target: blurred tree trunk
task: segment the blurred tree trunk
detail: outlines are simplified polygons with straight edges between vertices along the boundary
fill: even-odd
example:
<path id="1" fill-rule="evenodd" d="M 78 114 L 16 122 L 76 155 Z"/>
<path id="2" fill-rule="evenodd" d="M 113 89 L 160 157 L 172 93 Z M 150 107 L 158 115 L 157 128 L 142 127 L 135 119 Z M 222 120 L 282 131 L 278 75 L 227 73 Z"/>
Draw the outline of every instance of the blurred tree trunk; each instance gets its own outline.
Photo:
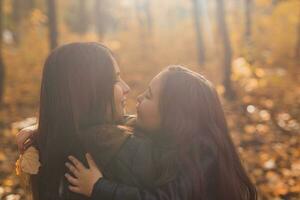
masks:
<path id="1" fill-rule="evenodd" d="M 90 20 L 89 15 L 87 9 L 87 5 L 88 1 L 84 0 L 75 0 L 77 1 L 72 4 L 71 4 L 67 12 L 71 14 L 66 15 L 65 21 L 66 19 L 66 24 L 72 32 L 73 32 L 77 33 L 81 35 L 87 32 L 89 28 L 90 23 L 89 18 Z"/>
<path id="2" fill-rule="evenodd" d="M 78 30 L 80 34 L 86 33 L 87 32 L 89 23 L 88 22 L 87 7 L 86 5 L 87 1 L 85 0 L 79 0 L 79 6 L 78 13 L 79 17 L 78 22 L 79 26 L 79 30 Z"/>
<path id="3" fill-rule="evenodd" d="M 150 0 L 135 0 L 135 3 L 136 13 L 139 24 L 145 33 L 144 29 L 145 31 L 146 29 L 149 36 L 150 36 L 153 30 L 153 20 L 151 12 Z"/>
<path id="4" fill-rule="evenodd" d="M 103 5 L 103 0 L 94 0 L 94 16 L 96 31 L 100 42 L 101 40 L 102 42 L 104 35 L 104 25 L 102 16 L 103 16 L 102 12 L 100 12 L 104 9 L 102 9 Z"/>
<path id="5" fill-rule="evenodd" d="M 231 70 L 232 58 L 232 51 L 230 39 L 228 32 L 228 29 L 226 21 L 226 14 L 224 6 L 224 1 L 222 0 L 216 0 L 217 12 L 216 10 L 217 18 L 217 22 L 219 29 L 223 45 L 224 56 L 223 60 L 224 74 L 223 84 L 225 88 L 225 97 L 230 100 L 234 99 L 235 95 L 234 91 L 232 87 L 231 78 L 232 68 Z"/>
<path id="6" fill-rule="evenodd" d="M 144 8 L 146 16 L 147 28 L 149 36 L 150 35 L 152 34 L 153 30 L 153 24 L 151 11 L 150 0 L 145 0 L 144 3 Z"/>
<path id="7" fill-rule="evenodd" d="M 295 53 L 295 55 L 296 61 L 297 59 L 299 63 L 300 61 L 300 13 L 299 11 L 298 25 L 297 29 L 298 27 L 298 34 L 297 39 Z"/>
<path id="8" fill-rule="evenodd" d="M 5 70 L 5 68 L 3 60 L 2 49 L 2 39 L 3 25 L 2 20 L 3 22 L 3 0 L 0 0 L 0 37 L 1 35 L 0 40 L 0 105 L 3 101 L 4 89 Z"/>
<path id="9" fill-rule="evenodd" d="M 140 11 L 141 9 L 141 5 L 139 0 L 135 0 L 135 10 L 137 18 L 139 25 L 140 26 L 142 27 L 143 25 L 143 18 Z"/>
<path id="10" fill-rule="evenodd" d="M 203 32 L 200 20 L 201 16 L 201 8 L 199 0 L 192 0 L 193 2 L 194 23 L 195 27 L 197 44 L 198 58 L 198 62 L 201 66 L 202 65 L 205 63 L 205 50 L 203 38 Z"/>
<path id="11" fill-rule="evenodd" d="M 14 26 L 13 35 L 14 39 L 17 45 L 19 44 L 19 36 L 20 32 L 19 34 L 20 28 L 19 30 L 20 24 L 21 8 L 21 1 L 19 0 L 13 0 L 12 5 L 13 9 L 12 12 L 13 28 Z"/>
<path id="12" fill-rule="evenodd" d="M 35 8 L 36 4 L 35 0 L 17 0 L 20 1 L 23 9 L 24 15 L 27 15 L 29 13 Z"/>
<path id="13" fill-rule="evenodd" d="M 47 0 L 48 16 L 49 35 L 50 47 L 51 50 L 55 48 L 56 48 L 57 44 L 58 44 L 57 39 L 58 41 L 57 21 L 56 17 L 56 4 L 55 0 Z"/>
<path id="14" fill-rule="evenodd" d="M 153 29 L 153 20 L 151 12 L 151 3 L 150 5 L 151 0 L 135 0 L 135 8 L 136 16 L 138 23 L 139 37 L 139 41 L 141 48 L 145 50 L 140 52 L 140 56 L 142 59 L 146 59 L 150 55 L 149 54 L 153 49 L 152 37 Z"/>
<path id="15" fill-rule="evenodd" d="M 144 50 L 145 51 L 140 51 L 140 55 L 139 55 L 142 59 L 146 59 L 146 52 L 147 48 L 146 39 L 146 32 L 144 27 L 145 23 L 144 24 L 144 19 L 143 15 L 141 11 L 143 9 L 142 4 L 140 0 L 135 0 L 135 7 L 136 17 L 138 22 L 139 36 L 139 42 L 142 47 Z"/>
<path id="16" fill-rule="evenodd" d="M 252 16 L 253 0 L 245 0 L 245 31 L 244 35 L 245 41 L 248 45 L 251 41 L 252 31 Z"/>
<path id="17" fill-rule="evenodd" d="M 280 3 L 285 1 L 287 0 L 272 0 L 272 6 L 275 6 Z"/>
<path id="18" fill-rule="evenodd" d="M 22 30 L 21 26 L 22 22 L 21 24 L 22 19 L 26 19 L 31 12 L 34 7 L 35 9 L 35 0 L 12 0 L 12 14 L 11 19 L 12 17 L 12 22 L 13 28 L 12 26 L 13 37 L 16 44 L 18 45 L 20 41 L 20 37 L 22 36 L 21 30 Z"/>

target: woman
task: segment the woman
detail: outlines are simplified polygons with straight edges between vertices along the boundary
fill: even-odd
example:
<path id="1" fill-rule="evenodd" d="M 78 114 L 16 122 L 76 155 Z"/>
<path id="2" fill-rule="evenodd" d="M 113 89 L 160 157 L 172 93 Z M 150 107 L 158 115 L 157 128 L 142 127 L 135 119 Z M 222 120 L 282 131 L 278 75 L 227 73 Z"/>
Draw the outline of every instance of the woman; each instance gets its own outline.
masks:
<path id="1" fill-rule="evenodd" d="M 24 131 L 18 135 L 18 143 L 22 150 L 26 139 L 31 137 L 31 144 L 38 149 L 38 157 L 41 167 L 37 167 L 37 175 L 31 175 L 32 192 L 34 200 L 81 199 L 87 199 L 83 196 L 70 191 L 64 174 L 68 172 L 65 165 L 68 155 L 72 154 L 84 162 L 85 153 L 90 152 L 106 178 L 140 188 L 151 187 L 153 175 L 149 141 L 140 135 L 132 135 L 128 128 L 117 126 L 117 124 L 124 124 L 124 111 L 126 96 L 130 89 L 120 76 L 119 68 L 109 49 L 102 45 L 95 43 L 71 43 L 54 50 L 48 57 L 44 66 L 41 88 L 40 109 L 37 131 Z M 98 180 L 94 179 L 93 184 Z"/>
<path id="2" fill-rule="evenodd" d="M 106 196 L 114 196 L 114 200 L 139 199 L 152 200 L 156 199 L 207 200 L 257 200 L 255 188 L 248 177 L 241 163 L 229 134 L 223 110 L 216 91 L 208 80 L 196 73 L 180 66 L 172 66 L 163 71 L 153 79 L 145 93 L 139 96 L 137 108 L 138 118 L 137 122 L 139 126 L 146 127 L 147 131 L 152 132 L 153 148 L 157 150 L 155 155 L 156 166 L 159 166 L 159 177 L 156 183 L 157 187 L 151 190 L 141 189 L 110 181 L 102 177 L 100 172 L 95 165 L 91 165 L 89 169 L 85 168 L 76 158 L 71 157 L 72 165 L 73 176 L 67 175 L 69 182 L 73 185 L 72 190 L 81 194 L 88 195 L 85 191 L 87 186 L 92 178 L 99 178 L 95 185 L 93 185 L 92 200 L 99 200 Z M 89 157 L 90 164 L 93 158 Z M 146 116 L 157 116 L 150 118 Z"/>

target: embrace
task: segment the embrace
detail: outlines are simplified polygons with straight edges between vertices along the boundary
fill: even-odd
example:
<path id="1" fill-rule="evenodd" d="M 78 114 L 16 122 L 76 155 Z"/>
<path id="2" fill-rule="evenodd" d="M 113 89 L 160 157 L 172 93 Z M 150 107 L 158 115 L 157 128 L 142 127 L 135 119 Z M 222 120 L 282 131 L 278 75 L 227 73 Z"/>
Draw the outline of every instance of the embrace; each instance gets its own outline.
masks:
<path id="1" fill-rule="evenodd" d="M 126 96 L 131 90 L 121 77 L 120 69 L 111 51 L 103 45 L 89 41 L 88 43 L 73 43 L 61 46 L 53 51 L 45 61 L 42 78 L 38 122 L 36 126 L 23 129 L 17 134 L 17 141 L 20 152 L 20 173 L 28 173 L 33 200 L 81 200 L 85 199 L 100 200 L 257 200 L 257 195 L 255 187 L 246 173 L 230 136 L 222 106 L 217 93 L 211 82 L 201 75 L 182 66 L 170 65 L 153 78 L 143 93 L 137 97 L 137 115 L 125 115 Z M 26 153 L 36 153 L 35 159 L 26 160 Z"/>

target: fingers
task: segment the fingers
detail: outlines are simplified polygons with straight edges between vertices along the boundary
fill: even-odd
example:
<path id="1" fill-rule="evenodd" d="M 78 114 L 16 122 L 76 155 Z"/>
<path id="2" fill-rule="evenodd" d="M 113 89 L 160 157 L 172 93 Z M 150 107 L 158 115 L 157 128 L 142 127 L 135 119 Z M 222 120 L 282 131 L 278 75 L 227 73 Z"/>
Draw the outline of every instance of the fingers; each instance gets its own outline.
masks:
<path id="1" fill-rule="evenodd" d="M 79 187 L 74 186 L 70 186 L 68 187 L 72 192 L 77 193 L 78 193 L 82 194 L 82 193 Z"/>
<path id="2" fill-rule="evenodd" d="M 33 140 L 32 139 L 28 139 L 28 141 L 27 139 L 23 145 L 22 151 L 24 151 L 28 148 L 33 144 Z"/>
<path id="3" fill-rule="evenodd" d="M 28 140 L 30 140 L 30 136 L 31 138 L 36 131 L 36 126 L 30 126 L 32 127 L 28 127 L 23 129 L 16 134 L 16 139 L 19 151 L 22 153 L 25 151 L 28 146 Z M 32 141 L 29 142 L 31 142 L 29 146 L 31 145 Z"/>
<path id="4" fill-rule="evenodd" d="M 78 186 L 78 179 L 75 178 L 70 175 L 71 174 L 66 173 L 65 176 L 69 183 L 70 183 L 74 186 Z"/>
<path id="5" fill-rule="evenodd" d="M 73 165 L 67 162 L 66 164 L 65 162 L 65 165 L 73 174 L 74 175 L 77 177 L 79 176 L 79 172 L 77 168 Z"/>
<path id="6" fill-rule="evenodd" d="M 85 156 L 87 160 L 89 167 L 90 168 L 97 168 L 97 166 L 93 159 L 89 153 L 85 154 Z"/>
<path id="7" fill-rule="evenodd" d="M 22 131 L 22 130 L 17 134 L 16 139 L 19 151 L 22 152 L 24 151 L 24 144 L 26 140 L 30 137 L 30 133 L 26 131 Z"/>
<path id="8" fill-rule="evenodd" d="M 77 169 L 77 170 L 81 171 L 79 170 L 83 170 L 86 169 L 80 161 L 78 160 L 73 156 L 68 156 L 69 159 Z"/>

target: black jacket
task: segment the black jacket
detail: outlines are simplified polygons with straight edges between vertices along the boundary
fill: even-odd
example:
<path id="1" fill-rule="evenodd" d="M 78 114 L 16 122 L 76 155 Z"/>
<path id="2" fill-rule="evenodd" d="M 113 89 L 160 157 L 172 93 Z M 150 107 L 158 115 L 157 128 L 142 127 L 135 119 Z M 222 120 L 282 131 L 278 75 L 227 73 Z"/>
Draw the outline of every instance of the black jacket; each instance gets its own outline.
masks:
<path id="1" fill-rule="evenodd" d="M 217 184 L 217 165 L 215 161 L 215 152 L 208 146 L 204 145 L 203 148 L 198 148 L 202 152 L 198 155 L 200 156 L 202 170 L 205 181 L 205 188 L 197 188 L 193 183 L 193 176 L 197 176 L 199 174 L 193 174 L 188 172 L 186 166 L 180 162 L 175 160 L 172 163 L 172 158 L 177 158 L 177 153 L 176 148 L 161 148 L 158 141 L 152 138 L 151 142 L 147 145 L 140 148 L 141 153 L 140 157 L 144 156 L 149 158 L 148 163 L 144 163 L 143 159 L 135 161 L 140 166 L 137 178 L 149 180 L 150 185 L 145 187 L 141 184 L 135 185 L 126 183 L 126 180 L 122 182 L 111 180 L 113 179 L 101 178 L 95 183 L 92 194 L 91 200 L 171 200 L 183 200 L 200 199 L 194 196 L 193 190 L 201 191 L 201 196 L 207 200 L 217 200 L 218 198 L 216 192 L 215 192 Z M 153 168 L 143 172 L 146 168 L 145 164 L 149 164 Z M 147 176 L 149 171 L 153 174 L 153 178 Z M 160 177 L 158 174 L 165 176 L 161 182 Z M 146 152 L 151 153 L 149 154 L 142 155 Z M 162 171 L 166 168 L 170 170 Z M 169 174 L 166 179 L 165 174 Z M 148 147 L 145 150 L 144 147 Z"/>
<path id="2" fill-rule="evenodd" d="M 72 143 L 74 150 L 69 153 L 77 158 L 87 167 L 87 163 L 84 155 L 87 151 L 91 154 L 97 165 L 100 168 L 104 178 L 110 180 L 115 181 L 121 184 L 125 184 L 133 187 L 142 188 L 149 188 L 153 187 L 155 176 L 155 168 L 152 161 L 152 147 L 151 140 L 142 134 L 134 133 L 128 126 L 106 125 L 94 125 L 81 129 L 80 135 L 78 139 L 78 144 Z M 59 187 L 58 198 L 54 198 L 57 200 L 83 200 L 88 198 L 72 192 L 68 189 L 69 184 L 63 175 L 59 183 Z M 32 183 L 37 190 L 33 191 L 33 195 L 38 199 L 42 199 L 44 193 L 48 191 L 48 185 L 47 180 L 39 175 L 31 177 Z M 124 124 L 129 125 L 133 118 L 127 117 Z"/>
<path id="3" fill-rule="evenodd" d="M 83 130 L 82 131 L 83 138 L 80 139 L 83 141 L 83 148 L 78 152 L 89 152 L 92 156 L 103 174 L 103 178 L 123 184 L 141 189 L 149 189 L 154 187 L 156 174 L 156 168 L 154 165 L 152 153 L 152 142 L 150 138 L 140 132 L 135 131 L 123 126 L 101 125 L 95 125 Z M 63 192 L 61 198 L 63 200 L 69 199 L 71 200 L 86 199 L 85 197 L 73 193 L 68 190 L 69 184 L 65 178 L 63 181 Z M 87 166 L 87 164 L 83 153 L 74 155 Z M 104 197 L 105 200 L 112 199 L 112 197 Z"/>

